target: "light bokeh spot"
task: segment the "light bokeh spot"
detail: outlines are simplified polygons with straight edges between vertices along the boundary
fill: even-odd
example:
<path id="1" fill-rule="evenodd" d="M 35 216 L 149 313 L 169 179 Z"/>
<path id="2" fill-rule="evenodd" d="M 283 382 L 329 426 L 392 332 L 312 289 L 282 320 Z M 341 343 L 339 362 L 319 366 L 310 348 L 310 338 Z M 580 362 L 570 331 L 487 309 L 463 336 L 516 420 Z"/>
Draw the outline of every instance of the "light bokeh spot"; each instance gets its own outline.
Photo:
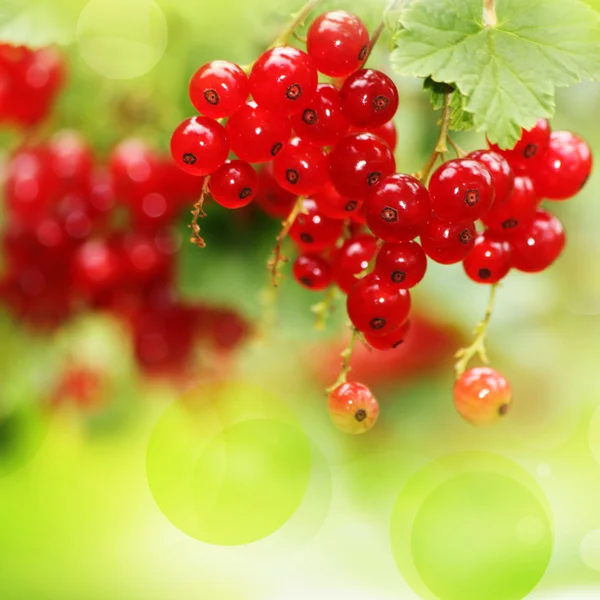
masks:
<path id="1" fill-rule="evenodd" d="M 282 527 L 300 506 L 308 487 L 311 470 L 311 453 L 308 439 L 285 404 L 264 390 L 244 383 L 223 383 L 201 387 L 169 406 L 154 428 L 147 451 L 147 477 L 154 499 L 165 516 L 179 529 L 194 538 L 214 545 L 242 545 L 262 539 Z"/>
<path id="2" fill-rule="evenodd" d="M 600 572 L 600 529 L 596 529 L 596 530 L 589 532 L 583 539 L 580 546 L 580 554 L 583 561 L 588 568 Z"/>
<path id="3" fill-rule="evenodd" d="M 76 31 L 78 47 L 82 57 L 89 67 L 106 78 L 121 80 L 132 79 L 146 74 L 157 64 L 164 54 L 167 45 L 168 35 L 167 21 L 161 8 L 151 0 L 92 0 L 85 5 L 79 16 Z"/>

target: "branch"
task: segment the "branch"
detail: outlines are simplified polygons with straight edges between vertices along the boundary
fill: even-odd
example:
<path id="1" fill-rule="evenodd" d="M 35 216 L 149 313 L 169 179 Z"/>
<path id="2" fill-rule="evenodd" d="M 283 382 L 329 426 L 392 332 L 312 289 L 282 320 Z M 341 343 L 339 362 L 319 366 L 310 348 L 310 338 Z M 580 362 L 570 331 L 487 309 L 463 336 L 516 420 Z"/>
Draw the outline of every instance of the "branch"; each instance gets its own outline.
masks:
<path id="1" fill-rule="evenodd" d="M 347 376 L 351 369 L 350 365 L 356 342 L 360 335 L 360 333 L 356 328 L 352 328 L 352 336 L 348 346 L 340 355 L 342 359 L 342 367 L 339 375 L 336 381 L 333 385 L 325 390 L 329 394 L 339 386 L 347 381 Z"/>
<path id="2" fill-rule="evenodd" d="M 208 175 L 205 179 L 200 197 L 193 206 L 191 213 L 192 215 L 192 220 L 189 226 L 192 230 L 192 235 L 190 238 L 191 242 L 200 248 L 205 248 L 206 244 L 200 233 L 200 227 L 198 223 L 199 218 L 204 218 L 206 214 L 203 209 L 204 200 L 208 191 L 210 177 Z"/>

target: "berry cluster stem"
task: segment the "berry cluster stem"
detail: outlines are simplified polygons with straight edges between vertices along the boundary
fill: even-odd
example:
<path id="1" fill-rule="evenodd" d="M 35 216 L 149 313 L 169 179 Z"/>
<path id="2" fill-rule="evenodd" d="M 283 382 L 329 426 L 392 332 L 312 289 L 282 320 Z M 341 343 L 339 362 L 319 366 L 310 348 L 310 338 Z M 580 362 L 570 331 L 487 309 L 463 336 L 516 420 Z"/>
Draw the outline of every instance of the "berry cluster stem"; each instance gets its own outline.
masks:
<path id="1" fill-rule="evenodd" d="M 208 192 L 209 183 L 210 177 L 206 177 L 203 186 L 201 194 L 199 198 L 193 206 L 191 212 L 192 216 L 192 220 L 189 226 L 192 230 L 192 234 L 190 238 L 190 241 L 200 248 L 206 248 L 206 243 L 200 234 L 200 227 L 197 220 L 206 216 L 206 214 L 203 209 L 204 200 Z"/>
<path id="2" fill-rule="evenodd" d="M 469 362 L 476 354 L 484 364 L 489 364 L 489 360 L 485 348 L 485 337 L 492 316 L 498 284 L 492 284 L 490 291 L 490 297 L 483 320 L 477 324 L 474 332 L 475 337 L 471 345 L 456 352 L 455 357 L 457 360 L 455 367 L 456 379 L 460 378 L 466 370 Z"/>
<path id="3" fill-rule="evenodd" d="M 326 291 L 323 300 L 315 304 L 311 307 L 311 311 L 316 314 L 315 327 L 316 330 L 321 331 L 325 329 L 328 316 L 334 309 L 335 305 L 334 304 L 337 297 L 337 289 L 334 285 L 330 285 Z"/>
<path id="4" fill-rule="evenodd" d="M 348 374 L 351 370 L 351 365 L 350 365 L 356 343 L 360 335 L 359 331 L 355 328 L 352 328 L 352 335 L 348 346 L 340 355 L 342 359 L 342 367 L 337 379 L 333 385 L 325 390 L 329 394 L 340 385 L 347 382 L 347 378 Z"/>
<path id="5" fill-rule="evenodd" d="M 447 144 L 452 112 L 451 102 L 453 91 L 446 93 L 444 97 L 444 105 L 443 109 L 439 135 L 435 147 L 424 168 L 418 173 L 417 177 L 423 182 L 425 182 L 439 157 L 441 157 L 448 152 Z"/>
<path id="6" fill-rule="evenodd" d="M 392 11 L 400 5 L 404 0 L 392 0 L 386 9 L 383 16 L 381 21 L 371 37 L 369 45 L 369 50 L 365 63 L 368 59 L 374 47 L 377 43 L 380 37 L 386 26 L 386 16 Z"/>
<path id="7" fill-rule="evenodd" d="M 447 140 L 449 145 L 452 147 L 456 154 L 458 158 L 464 158 L 468 153 L 457 144 L 456 143 L 449 135 Z"/>
<path id="8" fill-rule="evenodd" d="M 281 229 L 276 239 L 276 244 L 272 252 L 273 256 L 268 260 L 267 267 L 271 274 L 271 284 L 274 288 L 278 286 L 278 281 L 281 276 L 280 270 L 281 264 L 290 260 L 282 254 L 282 245 L 298 215 L 302 212 L 303 208 L 304 198 L 298 196 L 293 207 L 285 221 L 283 221 Z"/>
<path id="9" fill-rule="evenodd" d="M 323 0 L 308 0 L 300 10 L 293 15 L 293 20 L 273 43 L 269 46 L 268 50 L 281 46 L 284 46 L 288 44 L 291 37 L 295 35 L 297 29 L 302 26 L 309 15 Z"/>
<path id="10" fill-rule="evenodd" d="M 495 6 L 495 0 L 484 0 L 483 4 L 484 4 L 483 12 L 484 22 L 487 27 L 493 27 L 497 25 L 497 18 Z"/>

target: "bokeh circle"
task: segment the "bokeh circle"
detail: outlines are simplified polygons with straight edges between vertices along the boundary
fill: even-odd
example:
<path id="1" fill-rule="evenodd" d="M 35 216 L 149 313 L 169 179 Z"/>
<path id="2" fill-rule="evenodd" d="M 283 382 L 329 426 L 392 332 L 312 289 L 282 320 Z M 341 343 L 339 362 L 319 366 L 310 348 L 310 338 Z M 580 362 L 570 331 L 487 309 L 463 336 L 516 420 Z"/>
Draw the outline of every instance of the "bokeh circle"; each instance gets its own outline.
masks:
<path id="1" fill-rule="evenodd" d="M 600 572 L 600 529 L 596 529 L 588 533 L 583 539 L 580 546 L 580 554 L 583 561 L 587 567 L 595 571 Z"/>
<path id="2" fill-rule="evenodd" d="M 553 545 L 552 519 L 546 498 L 534 479 L 512 461 L 492 454 L 477 452 L 464 452 L 443 457 L 430 463 L 413 476 L 400 494 L 393 512 L 391 527 L 391 544 L 398 568 L 411 587 L 425 599 L 451 600 L 520 600 L 528 595 L 540 581 L 549 563 Z"/>

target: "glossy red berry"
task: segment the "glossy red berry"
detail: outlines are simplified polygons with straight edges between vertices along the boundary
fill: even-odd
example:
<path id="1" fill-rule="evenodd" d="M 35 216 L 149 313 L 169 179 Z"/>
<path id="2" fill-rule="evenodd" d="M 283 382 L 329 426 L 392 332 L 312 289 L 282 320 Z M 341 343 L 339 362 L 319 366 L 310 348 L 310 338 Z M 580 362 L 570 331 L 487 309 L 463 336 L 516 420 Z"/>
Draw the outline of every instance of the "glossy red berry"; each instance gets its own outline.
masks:
<path id="1" fill-rule="evenodd" d="M 303 104 L 303 110 L 291 118 L 294 131 L 304 141 L 321 146 L 329 146 L 334 144 L 348 132 L 349 124 L 342 114 L 340 100 L 340 93 L 337 87 L 330 84 L 319 84 L 312 100 L 307 104 Z"/>
<path id="2" fill-rule="evenodd" d="M 490 148 L 504 156 L 514 170 L 520 172 L 527 171 L 539 164 L 550 143 L 550 135 L 551 129 L 549 123 L 546 119 L 539 118 L 531 129 L 522 131 L 520 139 L 512 149 L 501 149 L 495 144 L 489 144 Z"/>
<path id="3" fill-rule="evenodd" d="M 202 114 L 214 118 L 221 118 L 230 116 L 244 104 L 249 94 L 249 85 L 247 75 L 238 65 L 224 60 L 215 60 L 204 65 L 198 69 L 192 77 L 189 86 L 189 93 L 190 99 L 195 108 Z"/>
<path id="4" fill-rule="evenodd" d="M 350 135 L 341 140 L 332 150 L 330 154 L 330 174 L 332 183 L 340 194 L 357 199 L 364 199 L 381 180 L 395 171 L 395 161 L 392 151 L 384 141 L 371 134 L 365 133 Z"/>
<path id="5" fill-rule="evenodd" d="M 360 67 L 368 56 L 370 39 L 369 34 L 363 22 L 356 16 L 341 10 L 337 10 L 325 13 L 316 18 L 309 28 L 307 36 L 307 51 L 320 72 L 331 77 L 346 77 Z"/>
<path id="6" fill-rule="evenodd" d="M 592 166 L 592 154 L 589 146 L 583 139 L 568 131 L 558 131 L 551 134 L 548 149 L 541 160 L 531 172 L 536 192 L 540 198 L 545 198 L 553 200 L 564 200 L 575 196 L 583 187 L 591 174 Z"/>
<path id="7" fill-rule="evenodd" d="M 212 173 L 224 164 L 229 152 L 229 142 L 224 128 L 214 120 L 208 117 L 192 117 L 182 122 L 175 131 L 171 139 L 171 153 L 177 165 L 185 171 L 193 175 L 207 175 Z"/>
<path id="8" fill-rule="evenodd" d="M 327 153 L 321 148 L 298 140 L 288 145 L 275 159 L 273 165 L 273 174 L 280 186 L 298 196 L 308 196 L 324 188 L 329 178 L 329 162 Z"/>
<path id="9" fill-rule="evenodd" d="M 500 154 L 491 150 L 478 150 L 469 154 L 467 158 L 480 162 L 486 167 L 492 176 L 494 191 L 494 204 L 499 204 L 507 200 L 514 187 L 514 180 L 515 176 L 507 160 Z"/>
<path id="10" fill-rule="evenodd" d="M 445 163 L 434 172 L 429 183 L 429 191 L 432 209 L 439 218 L 449 222 L 474 221 L 479 219 L 489 211 L 494 200 L 494 187 L 491 173 L 482 163 L 471 159 L 455 159 Z"/>
<path id="11" fill-rule="evenodd" d="M 365 339 L 371 348 L 382 351 L 385 351 L 395 349 L 402 345 L 405 340 L 410 328 L 410 321 L 406 320 L 400 327 L 385 335 L 372 335 L 368 333 L 364 334 Z"/>
<path id="12" fill-rule="evenodd" d="M 342 111 L 346 119 L 354 126 L 374 128 L 380 127 L 393 118 L 397 110 L 399 101 L 397 88 L 392 80 L 382 72 L 370 69 L 355 71 L 345 80 L 340 93 Z"/>
<path id="13" fill-rule="evenodd" d="M 466 221 L 461 223 L 449 223 L 434 217 L 426 226 L 421 236 L 421 244 L 428 257 L 441 264 L 453 264 L 462 261 L 470 252 L 474 244 L 476 233 L 474 224 Z"/>
<path id="14" fill-rule="evenodd" d="M 332 273 L 330 264 L 323 256 L 306 254 L 298 256 L 293 265 L 293 276 L 304 288 L 314 291 L 322 290 L 328 287 L 332 281 Z"/>
<path id="15" fill-rule="evenodd" d="M 417 243 L 413 241 L 399 243 L 386 243 L 380 248 L 375 265 L 374 273 L 383 280 L 399 288 L 408 289 L 413 287 L 422 281 L 425 275 L 427 267 L 427 257 L 421 246 Z"/>
<path id="16" fill-rule="evenodd" d="M 321 252 L 334 244 L 342 233 L 343 221 L 331 219 L 322 214 L 319 210 L 314 200 L 310 199 L 305 199 L 303 205 L 303 211 L 296 219 L 290 229 L 289 235 L 292 240 L 297 243 L 303 252 Z"/>
<path id="17" fill-rule="evenodd" d="M 119 255 L 113 247 L 103 240 L 90 240 L 78 249 L 73 258 L 72 273 L 74 285 L 85 295 L 90 298 L 118 284 L 122 274 L 122 265 Z"/>
<path id="18" fill-rule="evenodd" d="M 338 193 L 329 181 L 326 186 L 320 191 L 312 196 L 321 212 L 326 216 L 336 219 L 341 219 L 354 218 L 360 212 L 363 205 L 362 201 L 349 198 Z"/>
<path id="19" fill-rule="evenodd" d="M 260 107 L 254 107 L 250 105 L 245 105 L 232 116 L 227 122 L 226 129 L 231 146 L 231 150 L 242 160 L 252 163 L 263 163 L 274 159 L 277 155 L 287 144 L 291 134 L 291 125 L 288 118 L 270 112 Z"/>
<path id="20" fill-rule="evenodd" d="M 495 203 L 489 213 L 482 218 L 483 223 L 498 237 L 510 239 L 526 228 L 533 219 L 540 201 L 535 191 L 531 179 L 524 175 L 517 175 L 514 180 L 513 190 L 506 201 Z"/>
<path id="21" fill-rule="evenodd" d="M 469 278 L 477 283 L 492 284 L 497 283 L 507 275 L 512 265 L 512 247 L 508 242 L 496 239 L 488 234 L 478 235 L 472 250 L 464 260 L 463 265 L 464 269 Z"/>
<path id="22" fill-rule="evenodd" d="M 431 217 L 431 204 L 428 191 L 416 178 L 405 174 L 393 174 L 382 179 L 375 189 L 371 191 L 365 203 L 365 214 L 368 225 L 373 234 L 386 241 L 393 242 L 399 242 L 410 241 L 419 235 Z"/>
<path id="23" fill-rule="evenodd" d="M 258 58 L 252 69 L 249 80 L 251 94 L 259 106 L 275 113 L 288 116 L 302 111 L 304 105 L 311 100 L 315 93 L 318 81 L 318 75 L 317 70 L 310 56 L 301 50 L 288 46 L 270 49 Z"/>
<path id="24" fill-rule="evenodd" d="M 230 209 L 235 209 L 243 207 L 249 204 L 256 195 L 258 188 L 258 175 L 252 166 L 247 162 L 240 160 L 235 160 L 227 162 L 211 176 L 209 184 L 209 190 L 214 200 L 219 204 Z"/>
<path id="25" fill-rule="evenodd" d="M 496 422 L 506 415 L 512 406 L 512 390 L 510 384 L 500 372 L 488 367 L 477 367 L 466 371 L 456 382 L 454 388 L 454 403 L 459 414 L 470 423 L 477 426 L 487 426 Z"/>
<path id="26" fill-rule="evenodd" d="M 355 277 L 367 268 L 377 251 L 377 241 L 375 237 L 367 234 L 357 234 L 344 242 L 342 246 L 334 253 L 332 261 L 333 276 L 335 281 L 338 286 L 344 293 L 348 294 L 353 287 L 359 280 Z"/>
<path id="27" fill-rule="evenodd" d="M 377 335 L 387 334 L 402 325 L 409 315 L 411 303 L 410 294 L 407 290 L 400 289 L 384 281 L 376 275 L 372 273 L 357 281 L 349 293 L 347 299 L 347 313 L 354 326 L 362 332 Z"/>
<path id="28" fill-rule="evenodd" d="M 394 122 L 390 120 L 382 126 L 376 128 L 370 129 L 370 133 L 374 134 L 384 140 L 393 151 L 395 151 L 397 144 L 398 139 L 397 130 Z"/>
<path id="29" fill-rule="evenodd" d="M 329 394 L 329 411 L 331 419 L 334 425 L 343 432 L 356 435 L 364 433 L 373 427 L 378 417 L 379 411 L 379 406 L 371 391 L 365 386 L 356 382 L 347 382 L 340 385 Z"/>
<path id="30" fill-rule="evenodd" d="M 289 215 L 296 199 L 296 195 L 282 188 L 275 179 L 273 173 L 273 163 L 268 163 L 261 168 L 259 175 L 258 192 L 255 199 L 254 204 L 260 206 L 261 209 L 270 216 L 283 219 Z"/>
<path id="31" fill-rule="evenodd" d="M 526 229 L 510 240 L 513 247 L 513 266 L 519 270 L 526 272 L 539 272 L 544 270 L 556 261 L 564 249 L 566 238 L 564 230 L 559 220 L 554 216 L 543 210 L 538 210 L 533 220 Z"/>

